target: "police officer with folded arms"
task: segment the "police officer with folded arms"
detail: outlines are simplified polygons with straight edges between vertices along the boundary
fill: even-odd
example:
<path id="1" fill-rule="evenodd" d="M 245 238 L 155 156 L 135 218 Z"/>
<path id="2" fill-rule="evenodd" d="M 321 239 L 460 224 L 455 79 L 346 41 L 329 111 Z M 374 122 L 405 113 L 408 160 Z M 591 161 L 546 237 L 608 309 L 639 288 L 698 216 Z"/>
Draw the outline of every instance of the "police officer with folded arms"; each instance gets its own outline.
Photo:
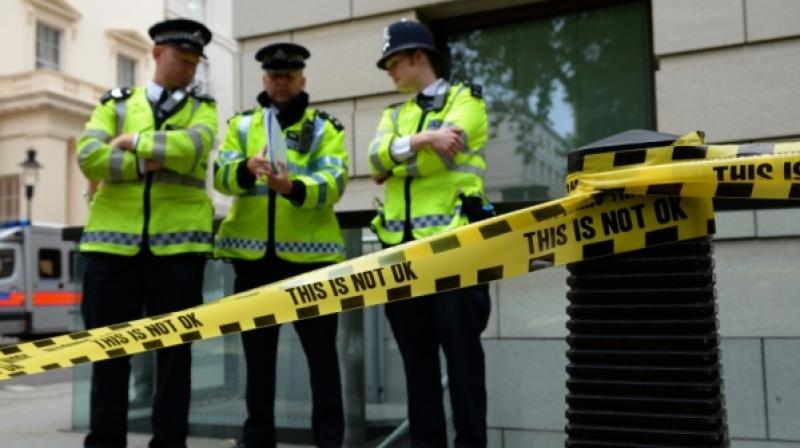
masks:
<path id="1" fill-rule="evenodd" d="M 462 83 L 452 84 L 438 75 L 443 60 L 429 31 L 419 22 L 402 20 L 392 24 L 385 30 L 383 52 L 377 64 L 379 68 L 386 71 L 400 92 L 411 94 L 408 99 L 385 109 L 369 149 L 369 159 L 373 179 L 384 186 L 384 202 L 371 225 L 385 247 L 430 236 L 489 216 L 494 212 L 484 195 L 483 176 L 486 167 L 483 151 L 487 138 L 487 117 L 479 86 Z M 491 310 L 487 284 L 462 289 L 436 293 L 425 297 L 387 304 L 385 311 L 400 351 L 405 369 L 411 445 L 415 447 L 446 447 L 447 441 L 439 351 L 440 346 L 445 354 L 455 432 L 455 445 L 459 447 L 486 447 L 486 396 L 484 356 L 480 336 L 486 325 Z"/>
<path id="2" fill-rule="evenodd" d="M 206 257 L 212 250 L 212 205 L 205 188 L 208 155 L 215 139 L 217 124 L 216 106 L 212 98 L 188 90 L 205 45 L 212 39 L 211 32 L 202 24 L 187 19 L 173 19 L 154 24 L 148 31 L 155 44 L 152 53 L 155 63 L 154 79 L 146 86 L 115 88 L 106 93 L 94 111 L 77 146 L 78 164 L 89 181 L 99 181 L 99 187 L 91 202 L 89 215 L 80 244 L 80 250 L 86 260 L 83 293 L 82 315 L 87 328 L 111 325 L 147 316 L 160 315 L 202 304 L 202 276 Z M 152 447 L 186 447 L 191 384 L 191 353 L 189 344 L 157 351 L 156 387 L 152 411 Z M 130 359 L 122 350 L 115 350 L 112 359 L 92 364 L 90 428 L 84 447 L 125 447 L 126 443 Z"/>
<path id="3" fill-rule="evenodd" d="M 348 154 L 344 145 L 344 128 L 334 117 L 309 106 L 303 69 L 310 54 L 306 48 L 292 43 L 277 43 L 261 48 L 255 55 L 265 72 L 262 79 L 264 89 L 257 98 L 259 106 L 231 117 L 215 166 L 214 184 L 217 191 L 235 197 L 230 212 L 221 225 L 216 238 L 215 256 L 232 259 L 236 275 L 233 289 L 240 292 L 326 266 L 344 260 L 343 239 L 333 208 L 343 194 L 347 180 Z M 336 348 L 337 314 L 294 322 L 308 362 L 312 394 L 312 432 L 316 445 L 322 447 L 339 447 L 343 444 L 344 424 L 340 374 Z M 246 406 L 248 414 L 238 446 L 251 448 L 276 446 L 274 412 L 278 326 L 267 326 L 241 334 L 247 366 Z M 286 160 L 280 160 L 276 137 L 285 139 Z"/>

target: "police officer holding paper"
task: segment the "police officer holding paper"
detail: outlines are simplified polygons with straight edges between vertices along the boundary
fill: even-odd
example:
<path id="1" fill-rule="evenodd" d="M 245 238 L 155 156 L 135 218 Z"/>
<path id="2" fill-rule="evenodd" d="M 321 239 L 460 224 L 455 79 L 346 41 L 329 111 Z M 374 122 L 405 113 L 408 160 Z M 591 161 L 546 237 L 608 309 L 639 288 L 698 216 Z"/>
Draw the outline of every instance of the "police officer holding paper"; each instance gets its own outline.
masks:
<path id="1" fill-rule="evenodd" d="M 79 247 L 86 260 L 82 314 L 87 328 L 111 325 L 148 316 L 160 315 L 202 304 L 202 280 L 205 258 L 212 250 L 212 206 L 205 189 L 208 154 L 215 140 L 217 117 L 214 99 L 188 90 L 204 48 L 212 38 L 211 32 L 202 24 L 186 19 L 173 19 L 154 24 L 148 32 L 154 41 L 155 74 L 148 86 L 116 88 L 106 93 L 94 111 L 77 146 L 77 159 L 83 173 L 91 181 L 99 181 L 99 187 L 91 202 L 89 215 Z M 186 447 L 191 383 L 191 352 L 188 344 L 157 351 L 156 388 L 152 412 L 153 435 L 149 447 Z M 112 359 L 92 364 L 90 430 L 84 441 L 86 447 L 125 447 L 126 443 L 130 358 L 123 349 L 109 349 Z"/>
<path id="2" fill-rule="evenodd" d="M 401 20 L 390 25 L 385 31 L 383 53 L 376 65 L 386 71 L 400 92 L 411 94 L 408 100 L 385 108 L 369 150 L 370 163 L 373 179 L 384 186 L 384 204 L 371 224 L 385 247 L 430 236 L 489 216 L 494 212 L 483 194 L 483 175 L 486 165 L 482 152 L 487 139 L 487 117 L 479 86 L 462 83 L 451 84 L 436 73 L 442 60 L 430 32 L 419 22 Z M 490 302 L 487 284 L 457 290 L 446 291 L 419 298 L 387 304 L 385 310 L 403 359 L 406 377 L 411 442 L 413 447 L 447 447 L 446 421 L 443 407 L 439 347 L 443 349 L 446 360 L 457 447 L 486 447 L 486 397 L 484 356 L 480 336 L 487 324 L 490 311 Z"/>
<path id="3" fill-rule="evenodd" d="M 257 98 L 260 105 L 231 118 L 215 167 L 215 189 L 234 198 L 231 211 L 222 223 L 216 239 L 216 256 L 232 259 L 236 275 L 234 290 L 241 292 L 344 260 L 343 238 L 332 207 L 343 195 L 347 179 L 348 155 L 344 145 L 344 131 L 339 121 L 322 111 L 309 107 L 309 98 L 305 91 L 303 69 L 310 54 L 306 48 L 292 43 L 277 43 L 260 49 L 255 56 L 265 71 L 262 79 L 264 91 Z M 343 443 L 344 425 L 341 384 L 336 346 L 338 315 L 329 315 L 293 323 L 308 360 L 312 393 L 312 431 L 316 446 L 337 447 Z M 275 447 L 274 412 L 278 326 L 266 326 L 242 334 L 247 367 L 246 403 L 248 413 L 239 447 Z"/>

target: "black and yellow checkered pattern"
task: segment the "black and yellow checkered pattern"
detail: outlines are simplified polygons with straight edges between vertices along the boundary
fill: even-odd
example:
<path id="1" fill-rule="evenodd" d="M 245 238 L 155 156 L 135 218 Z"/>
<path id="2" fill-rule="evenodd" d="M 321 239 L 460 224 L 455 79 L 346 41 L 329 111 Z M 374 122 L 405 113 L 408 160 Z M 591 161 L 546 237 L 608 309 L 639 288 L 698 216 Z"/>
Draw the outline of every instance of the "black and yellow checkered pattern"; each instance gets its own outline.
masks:
<path id="1" fill-rule="evenodd" d="M 704 236 L 714 232 L 713 197 L 788 199 L 800 197 L 800 143 L 704 146 L 698 133 L 683 137 L 670 146 L 595 154 L 583 154 L 571 158 L 566 197 L 371 254 L 187 310 L 12 346 L 0 349 L 0 380 L 186 343 L 327 314 L 338 313 L 525 274 L 545 268 Z"/>

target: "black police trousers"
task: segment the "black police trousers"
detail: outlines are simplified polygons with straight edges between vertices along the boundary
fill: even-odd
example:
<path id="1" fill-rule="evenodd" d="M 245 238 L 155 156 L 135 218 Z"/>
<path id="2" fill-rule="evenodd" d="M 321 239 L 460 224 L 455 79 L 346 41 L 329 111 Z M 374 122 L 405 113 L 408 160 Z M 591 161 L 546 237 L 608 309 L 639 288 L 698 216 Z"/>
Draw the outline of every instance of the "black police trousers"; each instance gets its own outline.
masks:
<path id="1" fill-rule="evenodd" d="M 341 447 L 344 437 L 344 418 L 341 381 L 336 346 L 338 315 L 328 315 L 294 322 L 294 327 L 297 332 L 308 362 L 312 396 L 312 433 L 315 444 L 319 447 Z M 276 446 L 274 405 L 275 394 L 277 350 L 280 326 L 271 326 L 241 333 L 247 368 L 246 404 L 248 416 L 244 424 L 240 445 L 249 448 L 271 448 Z M 234 288 L 237 293 L 326 266 L 329 263 L 291 263 L 272 255 L 255 261 L 233 260 L 236 276 Z"/>
<path id="2" fill-rule="evenodd" d="M 411 446 L 415 448 L 447 448 L 447 435 L 440 367 L 439 346 L 443 349 L 446 358 L 449 389 L 455 432 L 455 447 L 485 447 L 487 443 L 486 426 L 487 399 L 486 395 L 484 354 L 480 337 L 487 325 L 491 306 L 487 284 L 386 304 L 385 311 L 401 354 L 405 370 Z"/>
<path id="3" fill-rule="evenodd" d="M 206 258 L 199 254 L 186 254 L 167 256 L 155 256 L 146 249 L 139 254 L 131 257 L 99 253 L 82 253 L 86 261 L 83 288 L 82 315 L 87 328 L 106 326 L 147 316 L 159 315 L 199 305 L 202 301 L 203 274 Z M 149 446 L 153 448 L 185 448 L 188 431 L 188 417 L 191 388 L 191 352 L 189 343 L 156 351 L 156 381 L 151 418 L 153 433 Z M 131 371 L 130 356 L 125 356 L 94 363 L 92 369 L 90 404 L 90 429 L 83 446 L 94 448 L 121 448 L 126 446 L 129 377 Z"/>

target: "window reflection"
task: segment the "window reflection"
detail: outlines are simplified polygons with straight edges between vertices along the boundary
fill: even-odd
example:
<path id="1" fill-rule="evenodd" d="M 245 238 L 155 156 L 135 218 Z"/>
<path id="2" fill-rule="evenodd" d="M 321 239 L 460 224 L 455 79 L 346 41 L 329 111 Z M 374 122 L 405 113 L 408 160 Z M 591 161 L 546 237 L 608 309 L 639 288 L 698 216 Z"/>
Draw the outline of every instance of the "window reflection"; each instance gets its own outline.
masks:
<path id="1" fill-rule="evenodd" d="M 570 150 L 631 128 L 652 128 L 652 71 L 650 63 L 650 34 L 646 3 L 639 2 L 551 18 L 524 21 L 507 25 L 485 27 L 447 36 L 452 58 L 452 75 L 455 80 L 470 80 L 482 85 L 490 120 L 490 135 L 486 153 L 488 168 L 486 179 L 488 194 L 496 201 L 540 200 L 562 196 L 566 166 L 565 155 Z"/>

